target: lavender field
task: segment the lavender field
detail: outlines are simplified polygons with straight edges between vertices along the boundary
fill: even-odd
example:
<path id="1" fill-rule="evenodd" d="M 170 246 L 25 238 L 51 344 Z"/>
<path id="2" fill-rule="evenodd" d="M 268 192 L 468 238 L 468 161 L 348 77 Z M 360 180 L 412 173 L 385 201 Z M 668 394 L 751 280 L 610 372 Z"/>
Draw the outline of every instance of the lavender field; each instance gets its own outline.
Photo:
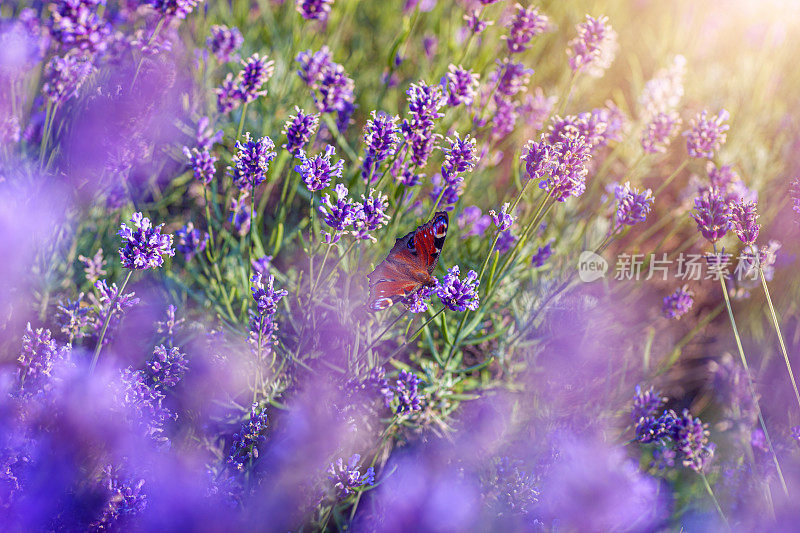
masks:
<path id="1" fill-rule="evenodd" d="M 453 0 L 3 0 L 0 4 L 0 351 L 0 532 L 599 532 L 800 531 L 800 204 L 800 4 L 790 0 L 577 0 L 573 1 Z"/>

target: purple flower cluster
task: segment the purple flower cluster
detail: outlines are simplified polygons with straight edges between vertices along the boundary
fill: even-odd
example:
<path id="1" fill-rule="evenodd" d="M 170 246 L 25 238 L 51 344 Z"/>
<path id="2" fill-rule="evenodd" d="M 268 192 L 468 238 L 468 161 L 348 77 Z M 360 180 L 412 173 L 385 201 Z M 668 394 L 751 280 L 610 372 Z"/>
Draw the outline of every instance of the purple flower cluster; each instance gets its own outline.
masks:
<path id="1" fill-rule="evenodd" d="M 461 66 L 457 66 L 450 64 L 448 68 L 448 72 L 441 81 L 447 93 L 447 105 L 453 107 L 461 105 L 470 106 L 474 101 L 479 85 L 480 74 L 474 73 L 470 70 L 465 69 Z"/>
<path id="2" fill-rule="evenodd" d="M 174 413 L 164 405 L 165 393 L 161 388 L 155 387 L 147 374 L 143 371 L 128 367 L 121 372 L 120 380 L 122 387 L 120 391 L 118 400 L 129 421 L 137 426 L 149 437 L 157 441 L 165 440 L 163 434 L 165 422 L 175 417 Z"/>
<path id="3" fill-rule="evenodd" d="M 724 195 L 718 190 L 714 188 L 710 188 L 703 191 L 702 195 L 694 199 L 695 211 L 691 215 L 696 222 L 698 230 L 709 242 L 714 243 L 725 235 L 731 226 L 731 208 Z"/>
<path id="4" fill-rule="evenodd" d="M 442 280 L 436 285 L 435 292 L 442 302 L 448 309 L 459 312 L 463 312 L 468 309 L 474 311 L 478 309 L 480 302 L 478 292 L 478 274 L 471 269 L 462 280 L 460 277 L 460 270 L 458 265 L 453 265 L 447 272 Z"/>
<path id="5" fill-rule="evenodd" d="M 496 70 L 493 72 L 491 80 L 495 85 L 495 93 L 496 100 L 507 100 L 517 95 L 525 90 L 530 78 L 534 71 L 528 68 L 524 64 L 517 62 L 513 62 L 507 58 L 502 61 L 498 60 Z"/>
<path id="6" fill-rule="evenodd" d="M 108 40 L 112 29 L 109 23 L 101 19 L 97 12 L 100 6 L 105 6 L 105 0 L 62 0 L 50 4 L 50 9 L 52 16 L 50 27 L 50 33 L 65 49 L 74 48 L 92 53 L 105 50 L 108 45 Z"/>
<path id="7" fill-rule="evenodd" d="M 311 20 L 326 20 L 330 12 L 334 0 L 296 0 L 296 10 L 304 19 Z"/>
<path id="8" fill-rule="evenodd" d="M 421 403 L 424 397 L 419 391 L 419 386 L 421 379 L 415 374 L 405 370 L 401 370 L 396 381 L 396 386 L 392 389 L 394 397 L 397 401 L 396 414 L 406 413 L 410 413 L 421 409 Z"/>
<path id="9" fill-rule="evenodd" d="M 704 110 L 690 121 L 689 128 L 683 134 L 686 138 L 686 144 L 688 153 L 690 157 L 712 159 L 717 151 L 726 140 L 727 135 L 725 132 L 729 129 L 728 125 L 724 123 L 729 117 L 729 113 L 723 109 L 717 115 L 709 117 L 708 112 Z"/>
<path id="10" fill-rule="evenodd" d="M 68 299 L 64 302 L 59 302 L 57 310 L 57 319 L 60 326 L 60 331 L 67 336 L 69 345 L 72 345 L 74 341 L 86 337 L 90 328 L 94 325 L 95 320 L 94 309 L 84 301 L 84 293 L 79 293 L 75 301 Z"/>
<path id="11" fill-rule="evenodd" d="M 231 199 L 229 219 L 237 233 L 241 236 L 247 234 L 250 228 L 251 222 L 251 208 L 248 204 L 249 194 L 247 190 L 243 190 L 239 196 Z"/>
<path id="12" fill-rule="evenodd" d="M 330 464 L 328 471 L 328 478 L 333 484 L 337 499 L 343 499 L 352 494 L 359 488 L 365 486 L 370 486 L 374 484 L 374 468 L 370 466 L 366 470 L 362 475 L 359 464 L 361 460 L 360 454 L 354 454 L 349 459 L 345 465 L 343 458 L 339 458 L 335 463 Z"/>
<path id="13" fill-rule="evenodd" d="M 169 17 L 175 17 L 181 19 L 185 19 L 187 15 L 191 13 L 196 6 L 204 0 L 146 0 L 146 3 L 163 15 Z"/>
<path id="14" fill-rule="evenodd" d="M 645 125 L 641 140 L 641 146 L 646 153 L 665 153 L 672 138 L 676 135 L 680 128 L 681 122 L 680 116 L 675 112 L 661 112 L 657 114 Z"/>
<path id="15" fill-rule="evenodd" d="M 407 91 L 409 111 L 410 118 L 404 120 L 401 126 L 401 130 L 406 144 L 405 150 L 409 150 L 411 162 L 418 168 L 424 168 L 430 155 L 435 147 L 439 136 L 433 132 L 435 120 L 444 116 L 439 110 L 447 103 L 440 85 L 426 85 L 422 80 L 418 83 L 412 84 Z"/>
<path id="16" fill-rule="evenodd" d="M 531 261 L 531 265 L 535 267 L 542 267 L 553 253 L 552 246 L 552 241 L 539 248 L 532 256 Z"/>
<path id="17" fill-rule="evenodd" d="M 660 411 L 662 406 L 666 403 L 667 399 L 654 391 L 656 390 L 651 386 L 649 390 L 643 391 L 639 385 L 636 385 L 633 400 L 633 405 L 631 413 L 631 417 L 634 422 L 638 422 L 641 418 L 654 417 Z"/>
<path id="18" fill-rule="evenodd" d="M 461 238 L 464 239 L 470 236 L 483 236 L 486 230 L 492 224 L 492 217 L 489 215 L 484 215 L 480 207 L 476 206 L 467 206 L 458 217 L 457 222 L 459 228 L 462 232 Z"/>
<path id="19" fill-rule="evenodd" d="M 223 81 L 222 86 L 216 90 L 218 110 L 222 113 L 227 113 L 244 103 L 249 103 L 266 94 L 266 90 L 261 87 L 272 77 L 274 70 L 274 61 L 268 60 L 267 56 L 261 57 L 257 52 L 242 61 L 243 67 L 235 78 L 229 73 Z"/>
<path id="20" fill-rule="evenodd" d="M 476 153 L 476 140 L 472 138 L 468 134 L 462 139 L 456 131 L 453 136 L 447 139 L 449 146 L 444 149 L 445 154 L 444 161 L 441 168 L 442 176 L 448 184 L 455 184 L 458 175 L 472 170 L 477 162 Z"/>
<path id="21" fill-rule="evenodd" d="M 188 368 L 188 363 L 186 359 L 186 354 L 182 353 L 178 347 L 174 347 L 168 348 L 163 345 L 159 345 L 154 348 L 152 356 L 146 365 L 146 372 L 153 386 L 159 388 L 170 388 L 175 386 L 182 378 Z"/>
<path id="22" fill-rule="evenodd" d="M 467 28 L 473 35 L 478 35 L 484 31 L 489 25 L 493 24 L 493 21 L 481 20 L 481 11 L 476 10 L 472 10 L 463 16 Z"/>
<path id="23" fill-rule="evenodd" d="M 678 319 L 687 313 L 691 308 L 693 304 L 693 300 L 692 293 L 686 285 L 678 288 L 672 293 L 663 299 L 662 314 L 667 318 L 674 319 Z"/>
<path id="24" fill-rule="evenodd" d="M 603 16 L 596 18 L 586 15 L 586 20 L 576 26 L 578 32 L 578 36 L 569 42 L 569 47 L 567 51 L 569 58 L 569 64 L 573 72 L 580 72 L 600 61 L 603 51 L 603 46 L 611 31 L 611 27 L 608 24 L 608 17 Z"/>
<path id="25" fill-rule="evenodd" d="M 216 172 L 215 164 L 219 159 L 206 148 L 194 148 L 190 149 L 184 145 L 183 152 L 189 161 L 189 164 L 192 169 L 194 178 L 207 186 L 213 179 Z"/>
<path id="26" fill-rule="evenodd" d="M 194 227 L 193 222 L 188 222 L 186 225 L 176 232 L 177 241 L 176 246 L 176 250 L 184 255 L 185 260 L 189 263 L 196 254 L 205 250 L 209 237 L 208 232 L 202 232 Z"/>
<path id="27" fill-rule="evenodd" d="M 749 245 L 754 244 L 759 235 L 760 226 L 757 222 L 758 214 L 756 202 L 739 201 L 730 203 L 731 215 L 731 226 L 733 231 L 744 244 Z"/>
<path id="28" fill-rule="evenodd" d="M 362 163 L 361 175 L 366 183 L 373 183 L 375 172 L 386 158 L 393 153 L 399 140 L 399 129 L 396 123 L 399 117 L 373 111 L 370 118 L 365 125 L 363 138 L 365 146 L 365 153 Z"/>
<path id="29" fill-rule="evenodd" d="M 324 154 L 318 154 L 309 158 L 301 148 L 298 152 L 297 157 L 302 161 L 300 165 L 295 166 L 295 171 L 300 173 L 309 191 L 314 192 L 328 187 L 334 178 L 341 178 L 343 170 L 344 161 L 340 159 L 334 164 L 331 163 L 331 159 L 335 154 L 335 148 L 330 145 L 326 145 Z"/>
<path id="30" fill-rule="evenodd" d="M 346 186 L 340 183 L 334 187 L 335 198 L 331 195 L 324 195 L 319 211 L 323 218 L 323 222 L 336 232 L 342 232 L 352 223 L 355 212 L 354 205 L 348 197 L 348 190 Z"/>
<path id="31" fill-rule="evenodd" d="M 289 293 L 285 290 L 276 290 L 274 287 L 274 277 L 270 275 L 266 277 L 266 284 L 264 278 L 260 272 L 253 274 L 252 280 L 251 293 L 257 307 L 258 313 L 271 318 L 277 311 L 277 306 L 281 299 Z"/>
<path id="32" fill-rule="evenodd" d="M 210 29 L 211 35 L 207 41 L 207 45 L 211 51 L 220 62 L 228 62 L 243 43 L 243 37 L 240 31 L 235 27 L 229 28 L 223 25 L 212 25 Z"/>
<path id="33" fill-rule="evenodd" d="M 233 168 L 229 167 L 232 177 L 234 186 L 244 191 L 251 191 L 261 183 L 266 180 L 270 162 L 278 155 L 274 150 L 275 146 L 272 140 L 266 136 L 253 141 L 248 131 L 245 135 L 244 142 L 236 142 L 237 153 L 232 157 Z"/>
<path id="34" fill-rule="evenodd" d="M 547 31 L 549 24 L 549 20 L 547 16 L 540 13 L 536 7 L 524 8 L 521 4 L 516 4 L 516 11 L 509 24 L 509 35 L 503 37 L 507 42 L 509 53 L 520 53 L 531 47 L 530 42 L 533 37 Z"/>
<path id="35" fill-rule="evenodd" d="M 238 433 L 233 435 L 229 454 L 227 459 L 228 463 L 234 467 L 239 471 L 243 471 L 247 463 L 257 459 L 259 454 L 258 448 L 266 441 L 266 433 L 268 429 L 268 422 L 266 409 L 260 407 L 258 403 L 252 403 L 249 418 L 243 423 Z"/>
<path id="36" fill-rule="evenodd" d="M 388 196 L 373 189 L 370 189 L 367 195 L 361 195 L 361 202 L 353 205 L 353 234 L 355 238 L 363 240 L 369 239 L 375 240 L 371 233 L 383 226 L 390 218 L 386 212 L 389 207 Z"/>
<path id="37" fill-rule="evenodd" d="M 18 357 L 18 377 L 20 390 L 37 390 L 41 388 L 44 382 L 50 378 L 55 363 L 68 355 L 68 350 L 60 347 L 52 337 L 50 330 L 42 328 L 33 330 L 28 322 L 22 340 L 22 349 Z"/>
<path id="38" fill-rule="evenodd" d="M 175 251 L 172 247 L 173 241 L 172 235 L 161 234 L 161 229 L 164 225 L 163 223 L 154 227 L 149 219 L 139 212 L 135 212 L 130 221 L 133 225 L 133 229 L 123 224 L 117 234 L 123 239 L 123 247 L 119 249 L 121 261 L 124 268 L 142 270 L 150 268 L 157 268 L 163 265 L 163 255 L 174 256 Z"/>
<path id="39" fill-rule="evenodd" d="M 526 147 L 527 152 L 523 157 L 526 167 L 526 171 L 529 179 L 540 180 L 539 187 L 547 191 L 550 197 L 562 202 L 572 196 L 579 197 L 585 190 L 588 171 L 587 165 L 591 157 L 591 145 L 587 143 L 586 138 L 578 133 L 573 132 L 562 137 L 562 140 L 552 145 L 548 143 L 546 136 L 542 135 L 540 142 L 530 141 Z"/>
<path id="40" fill-rule="evenodd" d="M 90 524 L 90 531 L 95 532 L 112 530 L 119 526 L 120 520 L 127 516 L 133 516 L 140 513 L 146 509 L 148 504 L 147 495 L 143 489 L 145 479 L 131 480 L 124 480 L 109 466 L 104 471 L 104 479 L 103 484 L 107 493 L 106 502 L 99 517 Z"/>
<path id="41" fill-rule="evenodd" d="M 644 221 L 651 210 L 654 202 L 654 198 L 650 189 L 642 191 L 630 187 L 629 183 L 626 183 L 617 187 L 616 194 L 618 205 L 615 217 L 615 224 L 618 229 L 625 225 L 632 226 Z"/>
<path id="42" fill-rule="evenodd" d="M 296 114 L 290 117 L 284 126 L 282 133 L 287 137 L 287 143 L 281 146 L 293 155 L 297 155 L 298 151 L 306 145 L 317 130 L 319 121 L 319 114 L 308 114 L 303 111 L 299 107 L 295 107 Z"/>
<path id="43" fill-rule="evenodd" d="M 494 224 L 499 232 L 505 231 L 511 227 L 517 218 L 514 214 L 507 212 L 511 203 L 504 203 L 501 208 L 498 214 L 494 210 L 490 210 L 490 215 Z"/>
<path id="44" fill-rule="evenodd" d="M 353 92 L 354 84 L 353 80 L 347 76 L 343 66 L 332 61 L 330 50 L 324 45 L 318 52 L 308 50 L 297 55 L 296 60 L 301 65 L 298 74 L 305 83 L 312 89 L 315 102 L 320 112 L 330 112 L 347 113 L 352 110 L 354 98 Z"/>
<path id="45" fill-rule="evenodd" d="M 78 54 L 69 54 L 62 56 L 55 56 L 47 63 L 44 73 L 44 83 L 41 91 L 47 99 L 54 105 L 60 105 L 78 95 L 79 90 L 94 68 L 88 58 Z"/>

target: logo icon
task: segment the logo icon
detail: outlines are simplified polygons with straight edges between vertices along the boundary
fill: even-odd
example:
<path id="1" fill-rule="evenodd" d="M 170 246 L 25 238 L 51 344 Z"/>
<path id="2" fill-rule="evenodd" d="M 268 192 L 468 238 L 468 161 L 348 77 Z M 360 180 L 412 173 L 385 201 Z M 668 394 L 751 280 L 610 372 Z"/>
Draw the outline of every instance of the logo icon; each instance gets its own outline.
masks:
<path id="1" fill-rule="evenodd" d="M 591 282 L 604 277 L 608 269 L 608 263 L 603 257 L 591 251 L 584 251 L 579 255 L 578 266 L 578 273 L 582 282 Z"/>

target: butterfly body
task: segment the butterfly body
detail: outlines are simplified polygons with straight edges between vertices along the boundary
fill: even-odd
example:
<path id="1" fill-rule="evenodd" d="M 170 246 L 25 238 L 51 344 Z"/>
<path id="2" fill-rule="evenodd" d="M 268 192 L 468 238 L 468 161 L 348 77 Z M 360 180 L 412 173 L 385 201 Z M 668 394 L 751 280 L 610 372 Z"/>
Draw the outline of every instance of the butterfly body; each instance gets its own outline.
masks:
<path id="1" fill-rule="evenodd" d="M 430 221 L 397 240 L 384 261 L 380 263 L 368 277 L 370 282 L 370 298 L 369 307 L 373 310 L 382 310 L 408 297 L 421 288 L 435 285 L 435 280 L 432 276 L 446 236 L 449 220 L 446 212 L 437 212 Z"/>

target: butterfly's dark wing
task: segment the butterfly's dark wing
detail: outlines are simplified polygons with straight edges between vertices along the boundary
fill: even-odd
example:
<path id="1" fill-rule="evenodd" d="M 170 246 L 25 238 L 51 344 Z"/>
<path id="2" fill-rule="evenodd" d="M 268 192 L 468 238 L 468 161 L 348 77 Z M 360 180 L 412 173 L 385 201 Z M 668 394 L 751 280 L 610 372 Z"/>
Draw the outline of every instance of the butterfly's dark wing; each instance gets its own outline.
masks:
<path id="1" fill-rule="evenodd" d="M 371 294 L 369 307 L 374 310 L 382 310 L 405 298 L 424 285 L 432 285 L 434 282 L 431 276 L 435 267 L 447 231 L 448 217 L 446 213 L 440 212 L 430 221 L 396 241 L 385 260 L 379 264 L 369 276 Z"/>

